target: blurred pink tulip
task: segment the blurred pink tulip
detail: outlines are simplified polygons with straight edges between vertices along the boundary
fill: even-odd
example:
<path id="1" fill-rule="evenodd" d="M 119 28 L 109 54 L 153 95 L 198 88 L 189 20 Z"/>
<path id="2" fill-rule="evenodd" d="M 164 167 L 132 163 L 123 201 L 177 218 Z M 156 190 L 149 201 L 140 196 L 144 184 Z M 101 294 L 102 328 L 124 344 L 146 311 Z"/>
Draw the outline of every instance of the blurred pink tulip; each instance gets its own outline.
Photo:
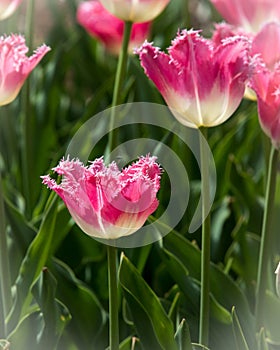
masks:
<path id="1" fill-rule="evenodd" d="M 137 23 L 145 22 L 153 20 L 156 17 L 162 12 L 169 2 L 171 0 L 136 0 L 138 1 L 132 0 L 99 0 L 107 10 L 115 16 L 123 20 L 132 22 Z"/>
<path id="2" fill-rule="evenodd" d="M 10 36 L 0 36 L 0 41 L 0 106 L 5 105 L 13 101 L 17 96 L 26 79 L 30 73 L 50 49 L 47 45 L 43 45 L 37 49 L 31 57 L 27 57 L 28 48 L 25 44 L 25 40 L 23 36 L 14 34 Z"/>
<path id="3" fill-rule="evenodd" d="M 43 183 L 53 190 L 62 198 L 75 221 L 85 233 L 91 236 L 107 239 L 114 239 L 131 234 L 141 228 L 149 215 L 155 211 L 158 206 L 158 201 L 156 197 L 157 192 L 160 186 L 160 178 L 161 170 L 159 166 L 155 161 L 155 157 L 141 157 L 137 162 L 120 171 L 114 161 L 107 167 L 105 166 L 102 158 L 97 159 L 91 163 L 89 167 L 84 166 L 79 160 L 61 160 L 58 166 L 53 169 L 58 175 L 63 175 L 62 181 L 59 185 L 48 175 L 42 177 Z"/>
<path id="4" fill-rule="evenodd" d="M 273 21 L 280 21 L 280 1 L 276 0 L 210 0 L 226 21 L 233 25 L 242 27 L 245 31 L 253 33 L 257 33 L 266 23 Z"/>
<path id="5" fill-rule="evenodd" d="M 189 31 L 183 30 L 176 38 L 168 50 L 168 54 L 161 51 L 147 42 L 137 51 L 146 74 L 154 83 L 177 119 L 184 125 L 194 128 L 202 126 L 210 127 L 221 124 L 229 118 L 239 105 L 244 93 L 245 83 L 249 73 L 248 52 L 248 42 L 245 38 L 239 37 L 230 38 L 217 46 L 212 41 L 202 38 L 197 31 Z"/>
<path id="6" fill-rule="evenodd" d="M 0 0 L 0 20 L 6 19 L 8 17 L 13 14 L 22 1 L 23 0 Z"/>
<path id="7" fill-rule="evenodd" d="M 255 37 L 252 43 L 252 48 L 251 53 L 256 62 L 256 68 L 250 82 L 250 87 L 256 92 L 257 96 L 259 117 L 260 123 L 265 133 L 270 137 L 273 144 L 276 148 L 280 148 L 280 24 L 270 23 L 265 26 Z"/>
<path id="8" fill-rule="evenodd" d="M 77 22 L 84 27 L 90 35 L 91 35 L 102 42 L 108 51 L 114 54 L 119 54 L 121 48 L 124 28 L 124 22 L 107 11 L 99 1 L 94 0 L 90 1 L 84 1 L 79 4 L 77 14 Z M 151 22 L 141 23 L 133 24 L 132 29 L 129 46 L 129 51 L 132 52 L 134 48 L 139 46 L 149 37 L 150 26 Z"/>

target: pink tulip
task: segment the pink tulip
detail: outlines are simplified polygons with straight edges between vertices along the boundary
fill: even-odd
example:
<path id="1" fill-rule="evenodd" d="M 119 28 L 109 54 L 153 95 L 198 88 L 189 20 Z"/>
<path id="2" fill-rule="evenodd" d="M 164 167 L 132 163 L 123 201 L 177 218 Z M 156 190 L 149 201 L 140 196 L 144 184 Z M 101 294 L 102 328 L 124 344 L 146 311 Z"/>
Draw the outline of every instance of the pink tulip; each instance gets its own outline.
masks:
<path id="1" fill-rule="evenodd" d="M 136 0 L 138 1 L 132 0 L 99 0 L 107 10 L 115 16 L 123 20 L 132 22 L 137 23 L 145 22 L 153 20 L 156 17 L 162 12 L 169 2 L 171 0 Z"/>
<path id="2" fill-rule="evenodd" d="M 259 117 L 260 123 L 265 133 L 271 138 L 272 142 L 276 148 L 280 148 L 280 24 L 270 23 L 265 26 L 256 36 L 253 40 L 251 54 L 254 56 L 257 63 L 255 71 L 250 82 L 250 87 L 256 92 L 257 96 Z"/>
<path id="3" fill-rule="evenodd" d="M 168 54 L 161 51 L 147 42 L 137 51 L 146 74 L 154 83 L 177 119 L 184 125 L 195 128 L 202 126 L 210 127 L 221 124 L 231 116 L 238 106 L 244 94 L 245 84 L 249 71 L 249 66 L 247 57 L 248 43 L 245 38 L 237 37 L 231 38 L 216 46 L 212 41 L 202 38 L 197 31 L 189 31 L 183 30 L 176 38 L 168 50 Z"/>
<path id="4" fill-rule="evenodd" d="M 31 57 L 27 57 L 28 48 L 25 44 L 25 39 L 20 35 L 12 35 L 10 36 L 0 36 L 0 41 L 0 106 L 5 105 L 13 101 L 17 96 L 26 79 L 30 73 L 50 49 L 47 45 L 43 45 L 37 49 Z"/>
<path id="5" fill-rule="evenodd" d="M 210 0 L 223 17 L 229 23 L 237 26 L 241 26 L 245 31 L 255 33 L 259 31 L 266 23 L 273 21 L 280 21 L 280 1 L 276 0 Z"/>
<path id="6" fill-rule="evenodd" d="M 124 27 L 124 22 L 107 11 L 99 1 L 94 0 L 92 1 L 87 1 L 79 3 L 77 14 L 77 22 L 84 27 L 89 34 L 101 41 L 109 52 L 118 55 L 121 49 Z M 149 34 L 150 26 L 150 22 L 146 22 L 144 23 L 138 23 L 133 25 L 130 39 L 129 50 L 131 53 L 134 48 L 142 44 Z"/>
<path id="7" fill-rule="evenodd" d="M 92 162 L 90 166 L 86 167 L 78 160 L 61 160 L 58 166 L 53 169 L 58 175 L 63 175 L 62 182 L 58 184 L 48 176 L 43 176 L 43 183 L 53 190 L 62 198 L 75 221 L 85 233 L 91 236 L 107 239 L 114 239 L 131 234 L 138 230 L 145 222 L 148 216 L 156 210 L 158 203 L 156 196 L 160 186 L 160 176 L 161 170 L 159 166 L 155 161 L 155 157 L 146 156 L 141 158 L 135 163 L 120 171 L 114 161 L 106 167 L 101 157 Z"/>
<path id="8" fill-rule="evenodd" d="M 0 20 L 2 20 L 8 17 L 13 14 L 22 1 L 23 0 L 0 0 Z"/>

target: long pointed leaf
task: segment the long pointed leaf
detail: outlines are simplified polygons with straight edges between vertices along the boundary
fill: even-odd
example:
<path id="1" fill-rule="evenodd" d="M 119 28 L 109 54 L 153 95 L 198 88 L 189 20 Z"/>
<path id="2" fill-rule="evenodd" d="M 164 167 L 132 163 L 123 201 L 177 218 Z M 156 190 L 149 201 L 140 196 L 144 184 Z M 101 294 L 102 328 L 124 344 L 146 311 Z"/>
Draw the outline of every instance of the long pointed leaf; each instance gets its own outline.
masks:
<path id="1" fill-rule="evenodd" d="M 130 307 L 133 311 L 132 315 L 140 340 L 144 347 L 148 349 L 159 350 L 163 349 L 174 350 L 178 350 L 174 337 L 174 332 L 172 322 L 168 317 L 156 295 L 140 275 L 138 271 L 123 254 L 122 256 L 119 274 L 120 282 L 126 299 Z"/>
<path id="2" fill-rule="evenodd" d="M 49 259 L 54 232 L 54 228 L 55 226 L 57 209 L 56 204 L 56 196 L 51 195 L 50 200 L 47 204 L 48 208 L 42 222 L 37 235 L 31 243 L 23 261 L 22 262 L 18 276 L 15 284 L 16 286 L 16 300 L 10 320 L 9 325 L 10 330 L 13 328 L 26 311 L 31 299 L 31 288 L 38 277 L 42 269 Z"/>
<path id="3" fill-rule="evenodd" d="M 56 349 L 58 342 L 67 323 L 70 321 L 71 317 L 68 308 L 60 302 L 55 298 L 57 286 L 57 282 L 54 277 L 46 267 L 42 272 L 37 282 L 32 289 L 32 292 L 43 314 L 45 326 L 40 338 L 40 346 L 44 349 Z"/>
<path id="4" fill-rule="evenodd" d="M 236 345 L 237 349 L 240 350 L 249 350 L 248 344 L 247 343 L 243 332 L 237 315 L 234 306 L 232 309 L 233 325 L 233 329 Z"/>

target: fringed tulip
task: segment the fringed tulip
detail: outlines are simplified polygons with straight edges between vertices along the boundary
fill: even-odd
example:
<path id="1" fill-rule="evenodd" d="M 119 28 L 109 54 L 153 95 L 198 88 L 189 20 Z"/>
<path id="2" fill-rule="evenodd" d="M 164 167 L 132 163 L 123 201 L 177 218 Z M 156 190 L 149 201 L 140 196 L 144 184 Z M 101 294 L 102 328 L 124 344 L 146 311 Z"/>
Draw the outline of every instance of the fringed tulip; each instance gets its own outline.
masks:
<path id="1" fill-rule="evenodd" d="M 232 37 L 216 46 L 211 40 L 203 39 L 197 31 L 189 31 L 183 30 L 172 43 L 167 54 L 147 42 L 137 51 L 146 74 L 154 83 L 177 119 L 185 126 L 196 128 L 203 126 L 209 127 L 221 124 L 231 116 L 238 106 L 244 94 L 245 84 L 249 71 L 248 56 L 247 58 L 248 44 L 247 39 L 240 37 Z"/>
<path id="2" fill-rule="evenodd" d="M 99 0 L 107 10 L 115 16 L 125 21 L 129 21 L 135 23 L 147 22 L 152 20 L 160 14 L 168 4 L 170 0 L 136 0 L 138 1 L 132 0 Z"/>
<path id="3" fill-rule="evenodd" d="M 118 55 L 121 49 L 124 29 L 124 22 L 107 11 L 99 1 L 94 0 L 90 1 L 84 1 L 79 4 L 77 14 L 77 20 L 80 25 L 84 27 L 89 34 L 101 41 L 109 52 Z M 137 23 L 132 26 L 132 30 L 130 38 L 129 51 L 132 52 L 134 48 L 142 44 L 149 35 L 150 27 L 150 22 L 143 23 Z"/>
<path id="4" fill-rule="evenodd" d="M 28 48 L 25 44 L 25 39 L 20 35 L 13 35 L 9 36 L 0 36 L 0 67 L 1 65 L 0 74 L 0 106 L 5 105 L 13 101 L 17 96 L 26 79 L 30 73 L 50 49 L 47 45 L 43 45 L 36 50 L 32 56 L 28 57 L 26 55 Z"/>
<path id="5" fill-rule="evenodd" d="M 210 0 L 226 21 L 233 25 L 242 27 L 246 31 L 252 33 L 256 33 L 266 24 L 272 21 L 280 21 L 280 1 L 276 0 Z"/>
<path id="6" fill-rule="evenodd" d="M 280 24 L 272 23 L 265 26 L 255 37 L 253 41 L 251 53 L 254 58 L 255 56 L 256 66 L 253 76 L 250 81 L 250 87 L 256 92 L 257 96 L 259 120 L 263 130 L 270 138 L 273 144 L 276 148 L 280 148 Z"/>
<path id="7" fill-rule="evenodd" d="M 5 19 L 13 14 L 22 1 L 23 0 L 0 0 L 0 20 L 1 20 Z"/>
<path id="8" fill-rule="evenodd" d="M 114 161 L 107 167 L 105 166 L 102 158 L 97 159 L 88 166 L 84 166 L 79 160 L 61 160 L 58 166 L 53 169 L 57 174 L 62 175 L 62 181 L 59 185 L 48 175 L 42 177 L 43 183 L 53 190 L 62 198 L 75 221 L 85 233 L 91 236 L 106 239 L 114 239 L 132 234 L 143 226 L 148 216 L 155 211 L 158 206 L 158 201 L 156 197 L 157 192 L 160 186 L 160 178 L 161 170 L 154 157 L 141 157 L 137 162 L 120 171 Z"/>

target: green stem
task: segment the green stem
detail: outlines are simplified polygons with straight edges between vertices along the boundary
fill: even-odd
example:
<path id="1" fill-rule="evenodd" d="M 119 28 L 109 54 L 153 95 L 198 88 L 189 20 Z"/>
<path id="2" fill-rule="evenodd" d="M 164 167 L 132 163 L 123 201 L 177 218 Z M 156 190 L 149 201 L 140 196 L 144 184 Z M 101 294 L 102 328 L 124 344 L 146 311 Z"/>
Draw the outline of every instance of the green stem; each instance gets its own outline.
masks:
<path id="1" fill-rule="evenodd" d="M 2 184 L 1 169 L 0 172 L 0 283 L 1 291 L 0 289 L 1 295 L 1 306 L 3 314 L 0 317 L 0 326 L 1 324 L 0 333 L 1 331 L 0 338 L 3 336 L 5 337 L 7 336 L 6 331 L 6 327 L 5 320 L 7 316 L 11 306 L 12 302 L 11 292 L 11 288 L 10 271 L 9 264 L 8 249 L 6 231 L 5 210 L 4 205 L 3 188 Z"/>
<path id="2" fill-rule="evenodd" d="M 118 312 L 118 294 L 117 271 L 117 248 L 107 245 L 108 265 L 109 298 L 109 300 L 109 350 L 119 350 L 119 335 Z M 124 31 L 121 51 L 119 56 L 114 87 L 111 113 L 110 118 L 110 130 L 107 151 L 107 155 L 109 155 L 115 144 L 115 133 L 113 129 L 115 124 L 115 119 L 116 115 L 115 108 L 120 102 L 121 90 L 124 81 L 126 70 L 128 54 L 128 48 L 132 27 L 132 22 L 125 21 L 124 26 Z"/>
<path id="3" fill-rule="evenodd" d="M 118 312 L 118 294 L 117 271 L 117 248 L 109 245 L 107 247 L 108 270 L 108 274 L 109 296 L 109 350 L 119 350 L 119 335 Z"/>
<path id="4" fill-rule="evenodd" d="M 204 219 L 202 226 L 202 235 L 201 258 L 201 286 L 200 309 L 199 336 L 199 343 L 208 346 L 209 330 L 209 305 L 210 283 L 210 250 L 211 246 L 210 225 L 210 215 L 207 214 L 209 208 L 210 198 L 209 164 L 207 157 L 207 153 L 205 149 L 204 151 L 205 142 L 204 138 L 207 139 L 207 128 L 200 128 L 200 150 L 201 172 L 201 181 L 202 203 L 202 219 Z"/>
<path id="5" fill-rule="evenodd" d="M 26 209 L 27 217 L 31 217 L 31 197 L 32 193 L 30 181 L 30 175 L 29 173 L 32 168 L 32 164 L 33 160 L 32 153 L 33 149 L 32 142 L 32 130 L 33 122 L 31 118 L 32 114 L 30 110 L 30 94 L 29 79 L 27 79 L 22 90 L 23 112 L 24 113 L 22 123 L 22 135 L 23 139 L 22 148 L 22 167 L 23 189 L 25 199 L 26 203 Z M 26 27 L 25 31 L 26 39 L 28 45 L 31 50 L 33 45 L 34 10 L 35 4 L 35 0 L 29 0 L 26 13 Z"/>
<path id="6" fill-rule="evenodd" d="M 268 280 L 267 277 L 269 274 L 268 267 L 271 256 L 271 246 L 273 238 L 273 232 L 271 228 L 272 219 L 273 215 L 273 209 L 276 186 L 278 155 L 279 155 L 278 150 L 271 146 L 271 149 L 268 167 L 265 201 L 264 213 L 262 227 L 261 240 L 259 256 L 258 274 L 257 278 L 256 299 L 255 313 L 256 317 L 256 330 L 258 332 L 263 325 L 263 317 L 265 305 L 264 306 L 265 294 Z"/>
<path id="7" fill-rule="evenodd" d="M 115 144 L 115 133 L 113 130 L 115 123 L 115 116 L 116 118 L 115 108 L 120 102 L 121 91 L 125 76 L 127 63 L 128 53 L 128 48 L 132 27 L 132 22 L 126 21 L 124 25 L 124 29 L 122 45 L 121 51 L 119 56 L 117 68 L 113 94 L 112 106 L 110 120 L 110 128 L 111 132 L 109 133 L 108 148 L 108 155 L 111 152 Z"/>
<path id="8" fill-rule="evenodd" d="M 28 43 L 29 48 L 32 48 L 33 44 L 34 23 L 34 14 L 35 4 L 35 0 L 29 0 L 28 3 L 26 14 L 26 24 L 25 33 Z"/>

